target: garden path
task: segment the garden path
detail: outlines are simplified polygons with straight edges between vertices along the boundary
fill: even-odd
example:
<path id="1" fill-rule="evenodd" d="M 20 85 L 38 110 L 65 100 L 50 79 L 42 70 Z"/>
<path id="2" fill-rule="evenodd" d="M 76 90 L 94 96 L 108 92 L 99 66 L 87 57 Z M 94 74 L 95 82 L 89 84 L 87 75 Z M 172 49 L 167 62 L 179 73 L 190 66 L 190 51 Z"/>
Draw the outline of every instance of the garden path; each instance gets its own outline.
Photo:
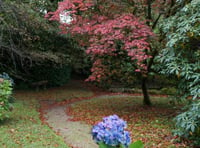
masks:
<path id="1" fill-rule="evenodd" d="M 92 126 L 89 125 L 84 123 L 70 121 L 70 115 L 69 117 L 66 113 L 66 111 L 68 104 L 63 104 L 65 105 L 57 105 L 52 107 L 49 107 L 45 110 L 44 111 L 45 113 L 43 114 L 46 122 L 54 131 L 58 133 L 63 137 L 64 137 L 65 142 L 71 147 L 76 148 L 98 148 L 98 146 L 93 140 L 91 134 L 91 130 Z M 125 96 L 127 95 L 117 95 L 117 96 L 113 94 L 114 95 L 98 95 L 96 96 L 98 99 L 106 97 L 106 98 L 115 96 L 116 97 L 120 97 Z M 54 104 L 54 102 L 49 101 L 47 102 L 45 102 L 45 104 L 47 103 L 51 106 L 51 104 Z"/>
<path id="2" fill-rule="evenodd" d="M 51 128 L 55 131 L 59 133 L 62 137 L 64 137 L 65 142 L 71 147 L 76 148 L 98 148 L 97 144 L 92 140 L 91 131 L 92 126 L 82 123 L 78 122 L 74 122 L 69 120 L 70 118 L 65 112 L 67 105 L 60 105 L 58 106 L 49 108 L 49 109 L 45 111 L 47 113 L 43 115 L 46 119 L 46 121 Z"/>
<path id="3" fill-rule="evenodd" d="M 84 123 L 78 122 L 70 121 L 70 116 L 66 115 L 67 106 L 73 104 L 73 100 L 71 103 L 60 103 L 56 102 L 56 100 L 47 99 L 43 100 L 42 98 L 41 103 L 41 105 L 45 105 L 47 107 L 41 107 L 41 115 L 44 120 L 44 122 L 48 124 L 55 132 L 62 136 L 67 144 L 68 145 L 73 148 L 98 148 L 98 146 L 94 141 L 92 138 L 91 134 L 91 130 L 92 126 Z M 114 95 L 120 97 L 121 95 L 114 93 L 103 92 L 99 90 L 97 92 L 96 88 L 92 87 L 93 88 L 90 87 L 86 92 L 88 91 L 88 93 L 92 91 L 93 95 L 85 97 L 84 96 L 82 100 L 80 96 L 80 100 L 75 100 L 75 102 L 80 101 L 82 101 L 86 99 L 99 98 L 112 96 Z M 75 90 L 80 89 L 80 84 L 79 86 L 75 85 Z M 87 87 L 83 85 L 81 85 L 84 89 L 85 88 Z M 64 89 L 64 91 L 69 91 L 71 90 Z"/>

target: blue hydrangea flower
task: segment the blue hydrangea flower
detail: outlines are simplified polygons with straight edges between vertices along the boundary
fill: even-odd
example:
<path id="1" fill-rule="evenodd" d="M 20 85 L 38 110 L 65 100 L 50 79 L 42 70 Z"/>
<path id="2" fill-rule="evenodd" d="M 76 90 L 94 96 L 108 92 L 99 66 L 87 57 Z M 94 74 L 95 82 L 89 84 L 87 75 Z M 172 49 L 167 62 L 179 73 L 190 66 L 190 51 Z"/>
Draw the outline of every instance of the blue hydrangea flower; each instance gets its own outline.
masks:
<path id="1" fill-rule="evenodd" d="M 122 146 L 128 147 L 128 146 L 131 142 L 130 134 L 127 130 L 126 132 L 125 129 L 127 126 L 126 122 L 118 117 L 117 115 L 113 115 L 103 118 L 103 121 L 98 123 L 97 125 L 93 126 L 92 133 L 93 139 L 98 143 L 102 142 L 108 145 L 113 146 L 124 145 Z"/>
<path id="2" fill-rule="evenodd" d="M 2 78 L 6 80 L 10 80 L 12 87 L 14 85 L 14 81 L 13 80 L 7 73 L 3 72 L 4 73 L 0 74 L 0 78 Z"/>

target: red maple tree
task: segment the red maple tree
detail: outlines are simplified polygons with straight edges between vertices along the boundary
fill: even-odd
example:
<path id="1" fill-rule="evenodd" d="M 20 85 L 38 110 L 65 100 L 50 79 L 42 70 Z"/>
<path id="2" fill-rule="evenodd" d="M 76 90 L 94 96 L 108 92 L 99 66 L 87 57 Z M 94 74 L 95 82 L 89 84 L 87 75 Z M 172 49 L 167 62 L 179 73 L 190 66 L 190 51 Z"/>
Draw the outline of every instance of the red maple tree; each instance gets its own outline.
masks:
<path id="1" fill-rule="evenodd" d="M 78 40 L 80 44 L 86 46 L 87 48 L 86 52 L 91 55 L 93 62 L 93 66 L 91 70 L 92 74 L 90 76 L 87 80 L 90 81 L 101 81 L 105 76 L 106 67 L 102 61 L 104 55 L 111 56 L 117 56 L 118 51 L 125 51 L 131 59 L 134 64 L 135 71 L 140 73 L 142 77 L 142 86 L 144 97 L 144 102 L 147 106 L 151 104 L 147 91 L 146 84 L 146 80 L 148 69 L 147 60 L 151 58 L 151 50 L 149 42 L 149 38 L 154 36 L 154 35 L 150 27 L 143 21 L 139 18 L 133 15 L 132 11 L 126 4 L 119 1 L 93 0 L 66 0 L 58 3 L 58 9 L 54 12 L 50 12 L 45 16 L 52 20 L 59 21 L 62 33 L 69 33 Z M 67 23 L 60 18 L 60 14 L 63 14 L 71 18 L 71 21 Z"/>

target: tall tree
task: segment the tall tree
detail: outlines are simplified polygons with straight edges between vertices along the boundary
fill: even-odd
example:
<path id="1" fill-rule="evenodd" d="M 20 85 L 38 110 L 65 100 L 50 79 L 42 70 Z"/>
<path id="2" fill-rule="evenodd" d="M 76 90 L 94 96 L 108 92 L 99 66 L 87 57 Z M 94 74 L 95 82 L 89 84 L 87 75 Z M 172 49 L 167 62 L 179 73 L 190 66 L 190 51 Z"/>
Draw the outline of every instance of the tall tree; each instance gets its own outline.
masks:
<path id="1" fill-rule="evenodd" d="M 158 58 L 165 65 L 162 69 L 164 74 L 169 74 L 176 75 L 180 81 L 180 85 L 179 86 L 182 93 L 185 97 L 192 96 L 194 99 L 200 97 L 200 84 L 199 86 L 200 80 L 200 43 L 199 45 L 200 37 L 200 27 L 199 23 L 200 19 L 200 2 L 196 0 L 193 0 L 182 8 L 178 10 L 174 16 L 170 17 L 163 22 L 160 26 L 163 32 L 166 33 L 167 38 L 165 40 L 167 43 L 165 48 L 160 54 Z M 186 2 L 182 0 L 179 3 Z"/>
<path id="2" fill-rule="evenodd" d="M 142 85 L 144 97 L 144 104 L 149 105 L 151 104 L 147 91 L 146 84 L 145 79 L 146 81 L 147 66 L 146 61 L 151 58 L 151 55 L 149 54 L 150 46 L 148 42 L 149 37 L 153 35 L 151 29 L 136 17 L 128 11 L 131 10 L 123 11 L 128 6 L 124 7 L 125 3 L 119 2 L 114 1 L 110 2 L 102 0 L 100 1 L 74 0 L 70 1 L 66 0 L 59 3 L 58 9 L 54 12 L 47 14 L 51 15 L 50 20 L 56 20 L 61 23 L 60 27 L 64 33 L 69 32 L 74 36 L 78 36 L 80 43 L 84 44 L 87 48 L 86 52 L 91 55 L 93 62 L 92 74 L 87 80 L 94 81 L 101 81 L 105 75 L 103 71 L 107 70 L 105 65 L 104 69 L 100 68 L 102 64 L 102 60 L 105 55 L 116 56 L 119 52 L 117 51 L 125 51 L 127 55 L 131 58 L 135 71 L 140 73 L 142 77 L 143 83 Z M 68 23 L 64 23 L 60 18 L 60 14 L 64 13 L 72 18 L 72 22 Z"/>
<path id="3" fill-rule="evenodd" d="M 122 53 L 129 57 L 130 57 L 132 65 L 134 70 L 141 75 L 141 80 L 144 97 L 144 104 L 149 105 L 151 104 L 146 85 L 148 74 L 151 70 L 152 65 L 155 57 L 159 51 L 159 48 L 153 47 L 150 43 L 150 39 L 154 38 L 154 41 L 159 41 L 155 36 L 152 29 L 155 29 L 158 23 L 161 18 L 170 16 L 175 10 L 175 0 L 165 0 L 161 1 L 157 0 L 116 0 L 112 1 L 104 0 L 65 0 L 62 2 L 58 3 L 58 9 L 54 12 L 50 12 L 47 16 L 51 20 L 55 20 L 60 22 L 60 27 L 63 33 L 71 33 L 82 45 L 87 47 L 86 52 L 91 55 L 93 62 L 92 74 L 88 80 L 93 81 L 101 81 L 105 76 L 109 75 L 108 71 L 108 66 L 105 65 L 105 57 L 112 56 L 118 56 Z M 73 21 L 69 22 L 62 21 L 60 15 L 64 15 Z"/>
<path id="4" fill-rule="evenodd" d="M 75 57 L 79 56 L 83 57 L 84 55 L 83 49 L 79 48 L 75 42 L 66 35 L 60 35 L 57 30 L 58 24 L 50 22 L 44 18 L 44 12 L 41 16 L 40 11 L 41 9 L 37 6 L 44 1 L 39 1 L 38 5 L 35 4 L 36 1 L 22 0 L 13 1 L 9 0 L 5 1 L 1 1 L 0 6 L 0 15 L 1 13 L 0 22 L 0 71 L 9 73 L 12 77 L 18 79 L 26 81 L 30 81 L 34 77 L 30 71 L 31 68 L 36 65 L 40 65 L 46 63 L 56 66 L 70 65 L 78 62 Z M 41 7 L 46 8 L 45 5 Z M 76 50 L 76 52 L 72 51 Z"/>
<path id="5" fill-rule="evenodd" d="M 185 1 L 187 0 L 180 0 L 179 2 L 183 7 L 177 10 L 177 13 L 173 16 L 165 20 L 161 26 L 161 28 L 166 35 L 167 35 L 166 42 L 167 43 L 165 48 L 160 54 L 158 58 L 163 64 L 162 71 L 164 74 L 175 75 L 178 77 L 179 81 L 178 87 L 180 92 L 180 98 L 185 98 L 190 103 L 184 108 L 184 112 L 179 115 L 175 118 L 176 124 L 176 128 L 175 135 L 181 136 L 182 138 L 186 138 L 194 140 L 193 144 L 199 147 L 200 145 L 200 129 L 199 131 L 200 123 L 200 0 Z"/>

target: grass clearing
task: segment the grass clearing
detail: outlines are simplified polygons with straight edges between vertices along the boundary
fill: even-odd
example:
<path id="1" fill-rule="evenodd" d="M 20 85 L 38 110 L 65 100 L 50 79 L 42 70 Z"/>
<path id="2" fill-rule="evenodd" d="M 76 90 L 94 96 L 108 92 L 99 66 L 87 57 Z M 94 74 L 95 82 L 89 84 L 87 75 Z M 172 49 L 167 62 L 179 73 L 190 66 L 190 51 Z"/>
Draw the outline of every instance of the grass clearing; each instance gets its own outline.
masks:
<path id="1" fill-rule="evenodd" d="M 48 147 L 49 148 L 53 148 L 57 147 L 62 148 L 68 148 L 66 144 L 64 142 L 63 138 L 62 138 L 54 133 L 47 125 L 42 124 L 42 123 L 39 118 L 39 113 L 37 110 L 39 106 L 38 102 L 35 100 L 16 100 L 16 103 L 14 103 L 14 109 L 10 114 L 10 118 L 0 123 L 0 147 L 3 148 L 33 148 L 37 147 L 42 148 Z"/>
<path id="2" fill-rule="evenodd" d="M 33 148 L 37 147 L 42 148 L 53 148 L 57 147 L 62 148 L 68 148 L 64 141 L 64 139 L 56 134 L 55 132 L 46 125 L 42 124 L 42 122 L 39 118 L 40 114 L 38 110 L 40 106 L 39 101 L 43 100 L 47 100 L 60 101 L 83 97 L 88 97 L 93 95 L 92 91 L 89 91 L 83 84 L 78 81 L 72 81 L 65 86 L 43 90 L 35 91 L 37 90 L 18 90 L 14 92 L 14 97 L 16 98 L 16 102 L 14 104 L 14 110 L 9 113 L 10 118 L 0 123 L 0 148 Z"/>

